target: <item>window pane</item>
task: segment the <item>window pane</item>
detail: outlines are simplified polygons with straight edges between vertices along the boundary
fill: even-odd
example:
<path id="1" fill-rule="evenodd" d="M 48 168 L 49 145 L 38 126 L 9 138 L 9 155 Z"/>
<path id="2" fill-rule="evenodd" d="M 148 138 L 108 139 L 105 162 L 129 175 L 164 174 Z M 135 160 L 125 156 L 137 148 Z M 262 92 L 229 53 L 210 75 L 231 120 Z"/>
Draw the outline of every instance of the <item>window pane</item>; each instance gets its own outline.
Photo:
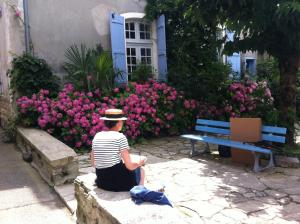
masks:
<path id="1" fill-rule="evenodd" d="M 130 24 L 130 30 L 135 30 L 135 25 L 132 21 Z"/>
<path id="2" fill-rule="evenodd" d="M 130 32 L 130 39 L 135 39 L 135 32 Z"/>
<path id="3" fill-rule="evenodd" d="M 136 57 L 132 57 L 131 60 L 131 64 L 134 64 L 132 65 L 136 64 Z"/>
<path id="4" fill-rule="evenodd" d="M 130 48 L 128 48 L 126 49 L 127 55 L 130 55 Z"/>
<path id="5" fill-rule="evenodd" d="M 151 65 L 151 58 L 149 56 L 147 59 L 147 64 Z"/>
<path id="6" fill-rule="evenodd" d="M 144 24 L 140 24 L 140 31 L 144 31 L 145 29 L 145 25 Z"/>
<path id="7" fill-rule="evenodd" d="M 145 39 L 145 33 L 144 32 L 140 32 L 140 39 Z"/>
<path id="8" fill-rule="evenodd" d="M 148 32 L 150 31 L 150 26 L 149 25 L 145 25 L 145 31 Z"/>
<path id="9" fill-rule="evenodd" d="M 145 56 L 145 48 L 141 48 L 141 56 Z"/>
<path id="10" fill-rule="evenodd" d="M 136 55 L 136 49 L 135 48 L 131 48 L 131 55 L 134 56 Z"/>
<path id="11" fill-rule="evenodd" d="M 141 63 L 145 64 L 146 62 L 146 58 L 144 57 L 141 58 Z"/>
<path id="12" fill-rule="evenodd" d="M 127 64 L 130 64 L 130 57 L 127 57 Z"/>
<path id="13" fill-rule="evenodd" d="M 125 23 L 125 29 L 128 30 L 129 30 L 129 27 L 128 23 Z"/>
<path id="14" fill-rule="evenodd" d="M 149 48 L 146 49 L 147 55 L 147 56 L 151 56 L 151 49 Z"/>
<path id="15" fill-rule="evenodd" d="M 146 38 L 144 39 L 150 39 L 150 33 L 147 32 L 146 34 Z"/>
<path id="16" fill-rule="evenodd" d="M 126 39 L 130 38 L 129 37 L 129 33 L 130 32 L 126 31 Z"/>

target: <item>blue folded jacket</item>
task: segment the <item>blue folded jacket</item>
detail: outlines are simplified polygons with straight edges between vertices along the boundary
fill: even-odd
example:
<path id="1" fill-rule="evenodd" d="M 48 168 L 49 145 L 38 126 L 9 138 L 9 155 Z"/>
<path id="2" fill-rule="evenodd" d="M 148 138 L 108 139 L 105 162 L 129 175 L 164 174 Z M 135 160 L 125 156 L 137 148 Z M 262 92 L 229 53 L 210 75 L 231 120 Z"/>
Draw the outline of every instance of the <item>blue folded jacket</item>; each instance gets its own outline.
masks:
<path id="1" fill-rule="evenodd" d="M 135 186 L 130 190 L 130 194 L 132 198 L 132 199 L 136 204 L 140 204 L 144 202 L 151 202 L 157 204 L 164 205 L 168 205 L 172 207 L 172 206 L 170 202 L 166 196 L 161 192 L 149 190 L 143 186 Z"/>

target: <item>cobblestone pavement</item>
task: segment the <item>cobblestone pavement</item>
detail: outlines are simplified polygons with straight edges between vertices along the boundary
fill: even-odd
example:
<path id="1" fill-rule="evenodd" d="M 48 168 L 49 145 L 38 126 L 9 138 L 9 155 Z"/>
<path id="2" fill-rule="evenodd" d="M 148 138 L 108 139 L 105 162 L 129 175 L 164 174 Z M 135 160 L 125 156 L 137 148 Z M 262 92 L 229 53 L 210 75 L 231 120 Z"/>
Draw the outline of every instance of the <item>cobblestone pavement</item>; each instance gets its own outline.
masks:
<path id="1" fill-rule="evenodd" d="M 166 186 L 165 193 L 172 202 L 174 206 L 180 213 L 187 223 L 256 223 L 300 223 L 300 169 L 282 168 L 278 167 L 274 169 L 258 173 L 253 173 L 251 167 L 239 166 L 231 163 L 230 159 L 220 158 L 214 151 L 212 154 L 196 156 L 191 159 L 188 155 L 191 147 L 189 141 L 176 137 L 167 137 L 169 138 L 156 139 L 140 145 L 136 145 L 131 149 L 134 153 L 148 156 L 147 166 L 145 166 L 147 178 L 146 184 L 149 188 L 163 184 Z M 90 167 L 87 154 L 80 157 L 80 170 L 81 174 L 87 173 L 94 170 Z M 199 149 L 204 148 L 204 145 L 200 144 L 196 145 Z"/>

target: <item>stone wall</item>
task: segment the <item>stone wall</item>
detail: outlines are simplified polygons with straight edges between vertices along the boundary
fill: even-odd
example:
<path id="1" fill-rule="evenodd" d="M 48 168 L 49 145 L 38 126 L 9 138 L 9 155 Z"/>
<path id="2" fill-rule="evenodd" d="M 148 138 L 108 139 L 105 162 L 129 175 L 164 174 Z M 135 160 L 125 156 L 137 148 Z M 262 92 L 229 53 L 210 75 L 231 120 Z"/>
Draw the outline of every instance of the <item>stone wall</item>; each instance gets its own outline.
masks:
<path id="1" fill-rule="evenodd" d="M 165 224 L 184 223 L 184 222 L 180 217 L 176 210 L 167 205 L 158 205 L 146 203 L 139 205 L 134 204 L 130 197 L 129 192 L 113 192 L 105 191 L 96 187 L 94 183 L 96 176 L 92 173 L 86 175 L 80 176 L 75 180 L 75 196 L 77 200 L 77 224 L 89 224 L 93 223 L 110 224 L 139 224 L 141 223 L 146 224 L 161 223 Z"/>
<path id="2" fill-rule="evenodd" d="M 5 127 L 6 123 L 11 116 L 12 116 L 13 112 L 12 106 L 10 102 L 9 98 L 2 96 L 0 96 L 0 125 L 3 127 Z"/>
<path id="3" fill-rule="evenodd" d="M 46 132 L 41 130 L 36 129 L 32 129 L 17 127 L 17 146 L 21 149 L 24 159 L 31 163 L 32 166 L 37 169 L 43 179 L 51 186 L 57 185 L 61 185 L 65 183 L 73 182 L 78 175 L 78 161 L 76 153 L 69 147 L 63 143 L 53 137 Z"/>
<path id="4" fill-rule="evenodd" d="M 13 111 L 13 107 L 11 104 L 9 92 L 9 77 L 7 76 L 7 72 L 10 68 L 12 59 L 14 55 L 20 55 L 24 50 L 24 29 L 23 24 L 22 1 L 18 0 L 12 0 L 8 1 L 0 1 L 0 6 L 2 10 L 2 17 L 0 17 L 0 80 L 0 112 L 1 126 L 5 125 L 8 118 L 12 115 Z M 14 8 L 18 8 L 21 12 L 21 17 L 16 17 L 15 14 Z"/>

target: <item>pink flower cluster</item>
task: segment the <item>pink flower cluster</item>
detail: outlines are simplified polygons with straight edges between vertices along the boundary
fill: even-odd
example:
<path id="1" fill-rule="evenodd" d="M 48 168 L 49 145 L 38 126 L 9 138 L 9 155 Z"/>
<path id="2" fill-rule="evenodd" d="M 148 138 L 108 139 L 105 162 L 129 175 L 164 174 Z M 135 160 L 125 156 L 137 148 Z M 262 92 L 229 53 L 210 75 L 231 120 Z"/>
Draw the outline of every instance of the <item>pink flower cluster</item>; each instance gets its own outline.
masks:
<path id="1" fill-rule="evenodd" d="M 91 145 L 91 141 L 97 132 L 106 129 L 103 122 L 100 118 L 108 108 L 122 108 L 125 114 L 128 118 L 124 126 L 127 137 L 134 141 L 141 137 L 145 137 L 153 135 L 157 136 L 168 131 L 172 127 L 176 126 L 177 120 L 182 118 L 193 122 L 197 105 L 196 100 L 187 100 L 173 88 L 164 83 L 160 83 L 153 81 L 143 84 L 134 83 L 123 89 L 115 88 L 111 96 L 102 96 L 99 90 L 92 92 L 82 92 L 76 91 L 72 85 L 67 84 L 56 99 L 49 99 L 49 91 L 42 89 L 38 95 L 34 95 L 30 98 L 24 96 L 18 99 L 17 103 L 20 112 L 23 117 L 28 117 L 32 113 L 36 114 L 38 126 L 49 133 L 59 137 L 68 144 L 77 148 L 88 147 Z"/>
<path id="2" fill-rule="evenodd" d="M 236 82 L 232 83 L 228 88 L 229 98 L 225 104 L 224 109 L 225 113 L 229 115 L 229 117 L 239 117 L 245 115 L 243 114 L 249 115 L 253 114 L 257 114 L 257 112 L 263 112 L 258 110 L 258 106 L 261 111 L 261 107 L 273 107 L 273 102 L 274 100 L 268 87 L 266 82 L 258 82 L 248 81 L 244 83 Z"/>

